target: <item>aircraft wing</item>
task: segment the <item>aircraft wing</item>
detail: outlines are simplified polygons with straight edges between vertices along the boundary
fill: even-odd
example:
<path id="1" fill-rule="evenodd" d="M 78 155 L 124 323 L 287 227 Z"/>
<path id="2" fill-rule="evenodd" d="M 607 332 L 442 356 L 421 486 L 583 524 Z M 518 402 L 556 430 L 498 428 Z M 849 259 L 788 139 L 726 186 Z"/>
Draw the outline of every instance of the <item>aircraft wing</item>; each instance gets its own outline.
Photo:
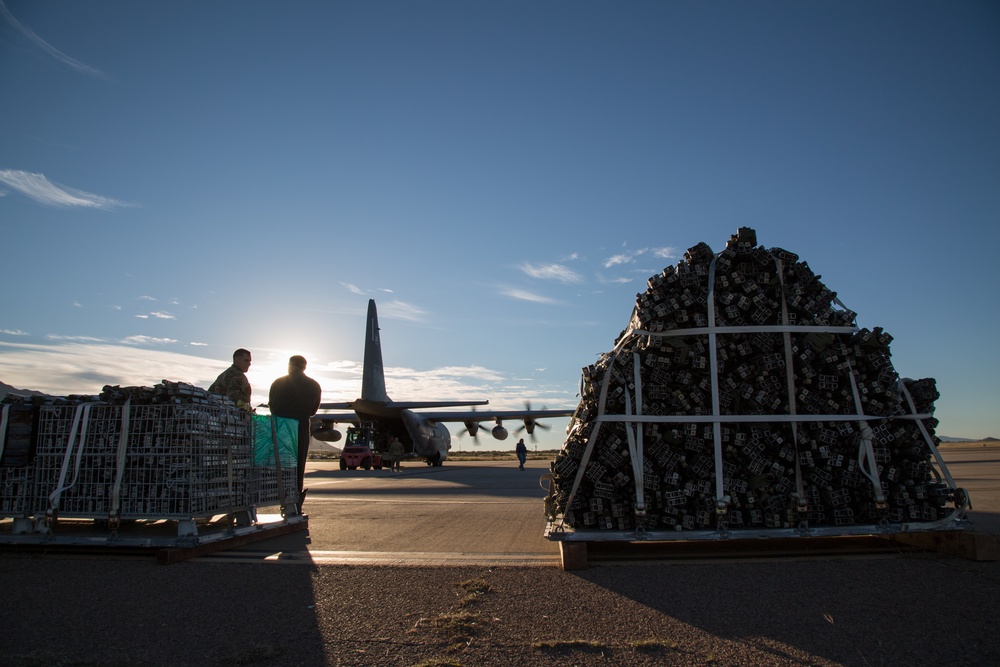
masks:
<path id="1" fill-rule="evenodd" d="M 319 410 L 347 410 L 351 409 L 351 402 L 339 402 L 337 403 L 323 403 L 319 406 Z"/>
<path id="2" fill-rule="evenodd" d="M 353 412 L 346 412 L 342 413 L 318 413 L 309 418 L 314 421 L 320 421 L 336 423 L 357 423 L 359 419 L 357 414 Z"/>
<path id="3" fill-rule="evenodd" d="M 502 410 L 480 411 L 475 410 L 446 412 L 422 411 L 415 413 L 426 420 L 432 422 L 474 422 L 504 420 L 532 420 L 546 418 L 568 417 L 574 414 L 575 409 L 563 409 L 541 410 L 523 409 L 525 410 Z"/>
<path id="4" fill-rule="evenodd" d="M 477 400 L 473 401 L 464 401 L 460 402 L 452 401 L 391 401 L 386 404 L 387 407 L 405 409 L 437 408 L 467 406 L 480 405 L 484 405 L 488 404 L 488 400 Z"/>

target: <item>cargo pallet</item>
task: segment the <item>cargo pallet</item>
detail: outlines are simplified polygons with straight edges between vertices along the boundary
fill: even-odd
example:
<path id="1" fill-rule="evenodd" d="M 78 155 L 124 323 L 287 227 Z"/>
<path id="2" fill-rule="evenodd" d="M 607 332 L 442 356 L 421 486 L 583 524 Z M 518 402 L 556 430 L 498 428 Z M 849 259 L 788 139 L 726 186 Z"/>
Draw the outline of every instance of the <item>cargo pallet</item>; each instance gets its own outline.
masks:
<path id="1" fill-rule="evenodd" d="M 655 560 L 659 561 L 732 559 L 840 557 L 844 556 L 931 552 L 978 561 L 1000 561 L 1000 536 L 971 530 L 963 515 L 931 527 L 912 525 L 853 526 L 848 529 L 826 527 L 790 529 L 654 532 L 575 530 L 550 522 L 544 534 L 548 539 L 559 542 L 563 570 L 584 569 L 596 562 Z"/>
<path id="2" fill-rule="evenodd" d="M 252 415 L 234 406 L 179 402 L 147 405 L 113 405 L 94 401 L 73 405 L 49 405 L 38 408 L 34 456 L 16 466 L 0 466 L 0 519 L 11 519 L 0 523 L 0 547 L 16 550 L 82 553 L 155 553 L 159 562 L 168 563 L 308 528 L 308 519 L 299 512 L 295 459 L 296 426 L 290 420 Z M 258 507 L 280 505 L 279 514 L 258 514 Z M 0 452 L 2 456 L 7 431 L 0 427 Z M 11 406 L 4 405 L 0 420 L 5 425 Z"/>
<path id="3" fill-rule="evenodd" d="M 308 529 L 308 515 L 283 516 L 279 514 L 258 515 L 256 522 L 245 525 L 230 524 L 223 519 L 218 522 L 201 524 L 197 535 L 180 537 L 175 534 L 176 528 L 170 521 L 140 521 L 127 523 L 116 530 L 111 530 L 101 521 L 70 520 L 59 524 L 58 530 L 46 533 L 13 534 L 0 523 L 0 548 L 8 553 L 86 555 L 137 557 L 154 557 L 159 564 L 170 564 L 240 547 L 254 542 Z"/>

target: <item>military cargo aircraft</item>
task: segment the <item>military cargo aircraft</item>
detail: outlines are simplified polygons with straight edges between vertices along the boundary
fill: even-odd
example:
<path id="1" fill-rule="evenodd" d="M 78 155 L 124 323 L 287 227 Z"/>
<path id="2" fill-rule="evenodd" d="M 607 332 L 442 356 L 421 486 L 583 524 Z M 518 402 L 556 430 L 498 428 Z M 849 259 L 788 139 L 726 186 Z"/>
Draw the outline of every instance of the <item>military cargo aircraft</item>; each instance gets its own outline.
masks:
<path id="1" fill-rule="evenodd" d="M 476 438 L 480 428 L 488 428 L 495 439 L 505 440 L 509 431 L 502 425 L 505 420 L 523 422 L 517 432 L 526 431 L 531 437 L 536 427 L 547 429 L 538 419 L 572 416 L 574 410 L 532 410 L 529 403 L 524 410 L 476 410 L 474 406 L 488 405 L 488 400 L 462 401 L 393 401 L 386 393 L 382 355 L 376 305 L 371 299 L 368 308 L 361 398 L 349 402 L 321 404 L 318 414 L 312 418 L 312 436 L 323 441 L 335 442 L 340 440 L 342 434 L 334 428 L 336 424 L 373 424 L 377 435 L 377 445 L 380 451 L 385 451 L 392 437 L 397 437 L 411 456 L 425 459 L 429 465 L 440 466 L 446 458 L 451 447 L 451 434 L 443 422 L 464 422 L 466 432 Z M 467 407 L 472 409 L 457 411 L 439 411 L 443 408 Z M 495 422 L 493 426 L 483 426 L 483 422 Z M 330 412 L 337 410 L 350 410 L 351 412 Z"/>

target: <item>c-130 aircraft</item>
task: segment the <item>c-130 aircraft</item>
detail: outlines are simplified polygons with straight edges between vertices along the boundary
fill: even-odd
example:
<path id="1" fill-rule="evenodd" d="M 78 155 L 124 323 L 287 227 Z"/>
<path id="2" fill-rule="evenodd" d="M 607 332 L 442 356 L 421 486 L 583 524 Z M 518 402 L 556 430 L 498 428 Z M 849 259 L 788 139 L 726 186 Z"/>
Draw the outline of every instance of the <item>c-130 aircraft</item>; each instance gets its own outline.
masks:
<path id="1" fill-rule="evenodd" d="M 451 434 L 443 422 L 462 422 L 470 435 L 475 438 L 484 421 L 496 421 L 490 432 L 498 440 L 505 440 L 509 433 L 503 425 L 503 420 L 517 420 L 523 422 L 521 429 L 532 435 L 535 427 L 549 428 L 536 420 L 543 418 L 565 417 L 573 415 L 573 410 L 531 410 L 530 405 L 524 410 L 478 411 L 474 409 L 461 411 L 413 411 L 419 409 L 437 409 L 453 407 L 468 407 L 488 404 L 487 400 L 465 401 L 393 401 L 386 393 L 379 329 L 375 301 L 370 299 L 368 308 L 361 398 L 349 402 L 320 404 L 319 413 L 312 418 L 312 435 L 320 440 L 337 442 L 342 435 L 333 428 L 336 423 L 359 425 L 366 422 L 374 425 L 376 433 L 387 442 L 395 435 L 403 444 L 405 451 L 426 460 L 429 465 L 440 466 L 446 458 L 451 447 Z M 334 410 L 352 410 L 348 413 L 328 412 Z"/>

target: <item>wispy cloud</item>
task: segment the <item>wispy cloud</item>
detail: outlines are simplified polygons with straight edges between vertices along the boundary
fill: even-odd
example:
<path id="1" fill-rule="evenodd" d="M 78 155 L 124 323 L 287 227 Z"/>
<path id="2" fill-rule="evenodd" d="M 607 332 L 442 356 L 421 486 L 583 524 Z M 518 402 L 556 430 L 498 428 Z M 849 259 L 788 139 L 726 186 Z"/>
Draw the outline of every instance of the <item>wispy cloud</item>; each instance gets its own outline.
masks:
<path id="1" fill-rule="evenodd" d="M 681 256 L 680 250 L 673 246 L 664 246 L 657 248 L 652 248 L 651 253 L 656 257 L 664 259 L 679 259 Z"/>
<path id="2" fill-rule="evenodd" d="M 158 311 L 154 311 L 148 314 L 155 319 L 164 319 L 168 320 L 177 319 L 174 315 L 166 312 Z"/>
<path id="3" fill-rule="evenodd" d="M 364 291 L 355 285 L 350 283 L 343 283 L 342 281 L 341 285 L 350 292 L 357 295 L 364 295 L 365 293 Z"/>
<path id="4" fill-rule="evenodd" d="M 231 363 L 230 359 L 206 359 L 159 348 L 134 345 L 111 344 L 94 338 L 64 336 L 48 336 L 56 344 L 32 344 L 0 342 L 0 378 L 9 384 L 54 395 L 81 394 L 97 394 L 104 384 L 131 385 L 152 385 L 164 379 L 179 380 L 207 388 L 219 373 Z M 260 378 L 265 396 L 270 379 L 263 385 L 264 378 Z"/>
<path id="5" fill-rule="evenodd" d="M 534 265 L 525 263 L 518 267 L 525 273 L 533 278 L 551 280 L 556 280 L 565 284 L 578 283 L 582 282 L 582 277 L 577 273 L 564 265 L 560 264 Z"/>
<path id="6" fill-rule="evenodd" d="M 78 207 L 108 210 L 129 206 L 127 203 L 114 199 L 59 185 L 50 181 L 42 174 L 7 169 L 0 171 L 0 184 L 3 184 L 40 203 L 58 207 Z"/>
<path id="7" fill-rule="evenodd" d="M 207 346 L 209 345 L 207 343 L 199 342 L 190 342 L 189 345 L 198 347 Z"/>
<path id="8" fill-rule="evenodd" d="M 536 303 L 549 304 L 557 303 L 555 299 L 527 291 L 515 288 L 502 288 L 499 292 L 503 295 L 513 299 Z"/>
<path id="9" fill-rule="evenodd" d="M 122 339 L 122 344 L 135 345 L 159 345 L 172 344 L 177 342 L 176 339 L 152 337 L 143 335 L 134 335 Z"/>
<path id="10" fill-rule="evenodd" d="M 660 247 L 649 247 L 632 250 L 616 254 L 606 259 L 603 264 L 605 268 L 632 263 L 638 258 L 647 255 L 662 259 L 677 259 L 679 256 L 678 251 L 675 247 L 669 246 L 664 246 Z"/>
<path id="11" fill-rule="evenodd" d="M 385 304 L 379 305 L 379 313 L 385 317 L 391 319 L 399 319 L 408 321 L 421 322 L 425 320 L 427 313 L 422 309 L 416 306 L 400 301 L 393 301 Z"/>
<path id="12" fill-rule="evenodd" d="M 31 335 L 26 332 L 19 329 L 15 330 L 5 329 L 0 329 L 0 333 L 8 335 L 17 336 L 26 336 Z"/>
<path id="13" fill-rule="evenodd" d="M 83 343 L 104 343 L 108 342 L 107 339 L 92 337 L 49 334 L 45 336 L 47 340 L 62 342 Z"/>
<path id="14" fill-rule="evenodd" d="M 609 277 L 598 274 L 597 277 L 598 281 L 603 284 L 626 284 L 634 281 L 630 278 L 621 276 L 617 277 Z"/>
<path id="15" fill-rule="evenodd" d="M 18 21 L 9 11 L 2 0 L 0 0 L 0 15 L 12 26 L 28 38 L 35 45 L 60 62 L 84 74 L 98 78 L 107 79 L 107 75 L 100 70 L 85 64 L 70 57 L 56 49 Z"/>
<path id="16" fill-rule="evenodd" d="M 604 267 L 607 268 L 622 264 L 630 263 L 635 260 L 630 254 L 618 254 L 609 258 L 604 261 Z"/>

